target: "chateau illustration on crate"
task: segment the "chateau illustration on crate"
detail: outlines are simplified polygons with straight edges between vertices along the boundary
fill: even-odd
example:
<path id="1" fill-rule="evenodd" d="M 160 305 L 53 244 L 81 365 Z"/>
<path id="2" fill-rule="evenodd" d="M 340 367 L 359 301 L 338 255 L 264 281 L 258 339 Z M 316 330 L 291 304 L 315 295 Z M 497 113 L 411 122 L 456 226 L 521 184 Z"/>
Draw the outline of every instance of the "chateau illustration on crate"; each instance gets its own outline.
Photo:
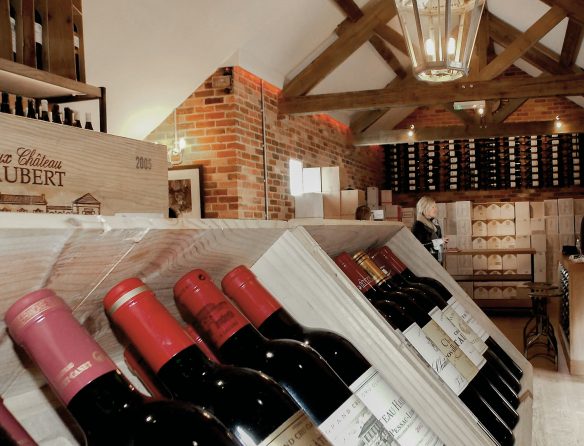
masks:
<path id="1" fill-rule="evenodd" d="M 99 215 L 101 211 L 101 202 L 99 201 L 89 193 L 88 193 L 71 202 L 71 205 L 50 205 L 47 200 L 45 194 L 36 195 L 6 194 L 0 193 L 0 212 L 44 213 L 55 214 Z"/>

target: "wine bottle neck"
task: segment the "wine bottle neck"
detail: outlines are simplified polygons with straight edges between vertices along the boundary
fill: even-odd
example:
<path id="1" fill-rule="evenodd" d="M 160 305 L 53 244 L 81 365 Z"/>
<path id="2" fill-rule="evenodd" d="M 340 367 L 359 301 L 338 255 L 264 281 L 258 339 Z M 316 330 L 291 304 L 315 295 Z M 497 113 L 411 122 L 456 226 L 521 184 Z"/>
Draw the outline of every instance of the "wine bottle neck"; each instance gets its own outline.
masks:
<path id="1" fill-rule="evenodd" d="M 301 340 L 304 332 L 304 327 L 300 324 L 284 309 L 280 308 L 274 312 L 261 323 L 257 328 L 260 333 L 269 339 L 280 338 L 294 339 Z"/>

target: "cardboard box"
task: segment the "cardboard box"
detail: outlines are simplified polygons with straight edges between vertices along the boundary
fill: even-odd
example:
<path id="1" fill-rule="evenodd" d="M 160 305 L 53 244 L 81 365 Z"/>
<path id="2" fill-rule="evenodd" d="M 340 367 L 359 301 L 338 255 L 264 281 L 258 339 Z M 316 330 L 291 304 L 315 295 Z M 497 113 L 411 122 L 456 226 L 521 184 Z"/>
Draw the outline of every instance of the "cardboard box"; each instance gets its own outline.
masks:
<path id="1" fill-rule="evenodd" d="M 516 233 L 515 222 L 512 220 L 508 219 L 501 222 L 500 222 L 498 230 L 499 235 L 505 236 L 512 235 L 514 236 Z"/>
<path id="2" fill-rule="evenodd" d="M 321 178 L 323 202 L 323 208 L 324 218 L 331 219 L 339 218 L 341 214 L 340 203 L 340 181 L 339 166 L 333 166 L 329 167 L 321 167 Z"/>
<path id="3" fill-rule="evenodd" d="M 1 156 L 0 183 L 0 208 L 7 212 L 17 212 L 92 215 L 113 215 L 117 213 L 149 213 L 167 216 L 169 207 L 169 185 L 166 146 L 111 135 L 2 113 L 0 117 L 0 152 Z M 186 169 L 184 181 L 192 182 Z"/>
<path id="4" fill-rule="evenodd" d="M 531 235 L 531 219 L 529 218 L 521 218 L 515 220 L 515 231 L 516 235 L 520 235 L 525 236 Z"/>
<path id="5" fill-rule="evenodd" d="M 341 190 L 341 215 L 348 215 L 352 214 L 354 219 L 355 212 L 358 206 L 365 205 L 366 203 L 365 195 L 365 191 L 361 190 L 354 189 L 352 190 Z"/>
<path id="6" fill-rule="evenodd" d="M 480 205 L 475 205 L 473 208 L 473 219 L 476 220 L 486 220 L 486 213 L 487 211 L 486 206 L 479 204 Z"/>
<path id="7" fill-rule="evenodd" d="M 392 202 L 392 191 L 390 190 L 381 190 L 381 203 L 384 204 L 391 204 Z"/>
<path id="8" fill-rule="evenodd" d="M 530 214 L 531 218 L 542 218 L 545 216 L 544 203 L 545 202 L 529 202 L 530 208 Z"/>
<path id="9" fill-rule="evenodd" d="M 577 215 L 583 215 L 584 213 L 584 199 L 574 199 L 574 214 Z"/>
<path id="10" fill-rule="evenodd" d="M 500 206 L 500 218 L 505 219 L 515 219 L 515 205 L 512 203 L 505 203 Z"/>
<path id="11" fill-rule="evenodd" d="M 487 249 L 487 242 L 485 238 L 481 237 L 476 237 L 478 238 L 474 238 L 472 242 L 472 249 Z"/>
<path id="12" fill-rule="evenodd" d="M 379 197 L 379 189 L 376 187 L 367 187 L 367 192 L 366 197 L 367 205 L 371 208 L 376 207 L 380 204 Z"/>
<path id="13" fill-rule="evenodd" d="M 545 254 L 546 248 L 546 235 L 544 234 L 532 234 L 531 239 L 531 247 L 537 251 L 538 252 L 544 252 Z"/>
<path id="14" fill-rule="evenodd" d="M 499 205 L 495 204 L 489 204 L 487 208 L 487 218 L 488 220 L 501 218 L 501 210 Z"/>
<path id="15" fill-rule="evenodd" d="M 487 261 L 487 269 L 490 270 L 502 270 L 503 268 L 502 260 L 502 256 L 498 254 L 492 254 L 488 256 Z"/>
<path id="16" fill-rule="evenodd" d="M 516 236 L 515 239 L 515 248 L 519 249 L 526 248 L 531 248 L 531 236 L 526 235 L 522 235 L 520 236 Z"/>
<path id="17" fill-rule="evenodd" d="M 513 254 L 504 254 L 502 260 L 503 270 L 516 270 L 518 264 L 517 259 L 517 255 Z"/>
<path id="18" fill-rule="evenodd" d="M 501 240 L 500 238 L 495 236 L 496 237 L 489 237 L 487 240 L 487 249 L 501 249 Z"/>
<path id="19" fill-rule="evenodd" d="M 462 219 L 466 219 L 470 220 L 471 218 L 472 213 L 471 208 L 472 205 L 470 201 L 457 201 L 455 204 L 456 212 L 456 218 L 457 220 Z"/>
<path id="20" fill-rule="evenodd" d="M 540 217 L 536 218 L 532 218 L 530 222 L 531 234 L 538 233 L 545 233 L 546 229 L 545 217 Z"/>
<path id="21" fill-rule="evenodd" d="M 490 236 L 496 236 L 500 234 L 500 222 L 496 220 L 491 220 L 487 222 L 487 235 Z"/>
<path id="22" fill-rule="evenodd" d="M 515 218 L 516 220 L 521 219 L 531 219 L 529 202 L 516 202 L 515 205 Z"/>
<path id="23" fill-rule="evenodd" d="M 549 216 L 557 216 L 558 214 L 558 200 L 556 199 L 551 199 L 549 200 L 544 200 L 544 214 L 546 217 Z"/>
<path id="24" fill-rule="evenodd" d="M 563 198 L 557 200 L 558 204 L 558 215 L 562 216 L 563 215 L 568 215 L 573 216 L 574 214 L 574 199 L 572 198 Z"/>
<path id="25" fill-rule="evenodd" d="M 483 221 L 475 221 L 472 226 L 472 235 L 476 237 L 485 237 L 488 235 L 487 224 Z"/>
<path id="26" fill-rule="evenodd" d="M 574 216 L 572 215 L 561 215 L 559 216 L 558 217 L 558 223 L 559 233 L 562 234 L 572 234 L 572 236 L 575 232 L 574 221 Z"/>
<path id="27" fill-rule="evenodd" d="M 545 219 L 545 230 L 546 234 L 558 234 L 559 232 L 559 220 L 558 216 L 546 216 Z"/>
<path id="28" fill-rule="evenodd" d="M 517 264 L 516 268 L 517 274 L 531 274 L 531 255 L 529 254 L 518 254 L 517 257 Z"/>
<path id="29" fill-rule="evenodd" d="M 461 249 L 472 249 L 472 236 L 466 236 L 458 235 L 457 238 L 458 248 Z"/>
<path id="30" fill-rule="evenodd" d="M 305 193 L 295 197 L 295 218 L 324 218 L 324 214 L 323 193 Z"/>
<path id="31" fill-rule="evenodd" d="M 506 236 L 501 238 L 501 248 L 504 249 L 514 249 L 516 246 L 516 237 L 514 236 Z"/>

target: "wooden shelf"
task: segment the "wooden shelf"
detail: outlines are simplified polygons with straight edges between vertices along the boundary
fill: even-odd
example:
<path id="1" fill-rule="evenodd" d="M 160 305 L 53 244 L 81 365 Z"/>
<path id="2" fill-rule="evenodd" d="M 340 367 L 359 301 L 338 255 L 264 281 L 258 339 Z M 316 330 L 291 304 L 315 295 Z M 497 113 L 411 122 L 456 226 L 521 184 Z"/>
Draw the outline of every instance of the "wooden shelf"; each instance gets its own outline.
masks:
<path id="1" fill-rule="evenodd" d="M 5 59 L 0 58 L 0 90 L 13 94 L 20 95 L 30 98 L 51 98 L 65 96 L 84 96 L 85 99 L 98 99 L 102 97 L 102 88 L 83 83 L 31 67 Z"/>
<path id="2" fill-rule="evenodd" d="M 48 99 L 55 103 L 99 100 L 100 126 L 100 132 L 107 133 L 107 120 L 105 98 L 105 88 L 93 86 L 51 73 L 5 59 L 0 58 L 0 91 L 31 98 L 42 99 Z"/>
<path id="3" fill-rule="evenodd" d="M 512 249 L 467 249 L 456 251 L 447 251 L 445 255 L 475 255 L 482 254 L 486 255 L 497 254 L 528 254 L 532 255 L 536 253 L 536 249 L 526 248 L 516 248 Z"/>

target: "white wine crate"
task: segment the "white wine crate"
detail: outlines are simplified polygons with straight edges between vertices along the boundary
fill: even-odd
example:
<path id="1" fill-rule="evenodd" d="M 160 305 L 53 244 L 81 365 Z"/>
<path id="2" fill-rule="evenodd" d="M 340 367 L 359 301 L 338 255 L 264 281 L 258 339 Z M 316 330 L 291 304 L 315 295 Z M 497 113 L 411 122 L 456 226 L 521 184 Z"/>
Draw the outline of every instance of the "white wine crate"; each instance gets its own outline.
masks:
<path id="1" fill-rule="evenodd" d="M 6 333 L 3 318 L 6 309 L 20 296 L 42 287 L 51 288 L 74 309 L 74 314 L 123 370 L 122 346 L 113 333 L 103 310 L 102 300 L 107 291 L 118 282 L 129 277 L 138 277 L 151 287 L 165 306 L 180 320 L 172 295 L 172 287 L 181 276 L 195 268 L 205 269 L 218 285 L 225 274 L 240 264 L 248 265 L 300 323 L 334 330 L 347 337 L 381 373 L 446 444 L 453 446 L 492 445 L 492 441 L 476 423 L 471 413 L 419 358 L 400 334 L 395 332 L 343 274 L 330 257 L 344 251 L 350 252 L 386 244 L 417 274 L 435 277 L 446 285 L 466 308 L 525 371 L 519 425 L 515 428 L 516 445 L 531 445 L 532 398 L 532 370 L 530 365 L 401 223 L 322 220 L 318 223 L 239 220 L 171 220 L 160 218 L 39 215 L 32 219 L 28 216 L 14 213 L 0 218 L 0 286 L 0 331 Z M 54 422 L 58 402 L 42 396 L 52 393 L 38 391 L 44 381 L 37 371 L 19 358 L 7 334 L 0 338 L 0 391 L 7 405 L 38 442 L 45 445 L 62 437 L 76 443 L 65 425 Z"/>

